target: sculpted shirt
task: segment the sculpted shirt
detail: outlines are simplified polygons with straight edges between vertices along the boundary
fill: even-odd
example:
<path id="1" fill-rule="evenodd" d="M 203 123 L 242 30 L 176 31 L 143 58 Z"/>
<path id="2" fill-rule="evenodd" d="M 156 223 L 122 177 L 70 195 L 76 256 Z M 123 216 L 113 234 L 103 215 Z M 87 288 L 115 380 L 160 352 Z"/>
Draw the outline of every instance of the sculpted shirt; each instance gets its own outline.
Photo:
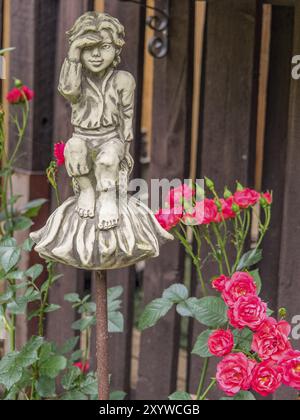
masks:
<path id="1" fill-rule="evenodd" d="M 76 63 L 69 60 L 65 59 L 61 72 L 58 90 L 67 100 L 71 102 L 72 110 L 72 125 L 83 129 L 92 130 L 115 127 L 120 128 L 124 141 L 133 141 L 133 127 L 135 80 L 130 73 L 123 71 L 109 70 L 99 83 L 95 77 L 93 79 L 86 74 L 81 63 Z"/>

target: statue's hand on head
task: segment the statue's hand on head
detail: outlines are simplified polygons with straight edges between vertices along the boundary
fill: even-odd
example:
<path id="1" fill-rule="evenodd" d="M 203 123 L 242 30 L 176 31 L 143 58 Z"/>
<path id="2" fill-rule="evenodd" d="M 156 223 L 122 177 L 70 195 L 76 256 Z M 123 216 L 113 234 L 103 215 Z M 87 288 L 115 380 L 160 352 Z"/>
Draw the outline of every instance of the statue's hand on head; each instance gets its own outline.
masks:
<path id="1" fill-rule="evenodd" d="M 74 61 L 80 61 L 81 55 L 83 49 L 92 47 L 100 43 L 101 41 L 99 36 L 100 35 L 92 32 L 85 34 L 80 37 L 75 39 L 70 46 L 68 56 L 69 60 Z"/>

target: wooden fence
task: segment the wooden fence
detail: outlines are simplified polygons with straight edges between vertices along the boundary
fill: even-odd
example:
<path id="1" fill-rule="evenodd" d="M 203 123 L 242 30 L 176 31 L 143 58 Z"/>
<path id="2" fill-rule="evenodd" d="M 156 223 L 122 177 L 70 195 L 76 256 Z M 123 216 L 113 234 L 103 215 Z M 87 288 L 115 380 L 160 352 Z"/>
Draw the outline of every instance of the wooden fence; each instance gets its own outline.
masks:
<path id="1" fill-rule="evenodd" d="M 13 75 L 19 78 L 37 91 L 26 140 L 22 151 L 26 156 L 16 168 L 15 184 L 28 200 L 43 196 L 51 199 L 51 193 L 43 173 L 50 159 L 53 142 L 69 139 L 71 132 L 69 107 L 57 93 L 59 71 L 67 50 L 65 32 L 79 15 L 88 10 L 106 11 L 119 18 L 127 28 L 127 43 L 123 53 L 122 67 L 135 75 L 137 82 L 137 109 L 135 123 L 135 141 L 133 153 L 136 161 L 135 176 L 150 178 L 183 178 L 208 176 L 215 180 L 219 189 L 226 183 L 231 189 L 238 178 L 244 185 L 273 190 L 275 199 L 272 228 L 264 244 L 264 259 L 260 267 L 264 281 L 264 294 L 274 308 L 289 307 L 290 316 L 299 314 L 300 242 L 300 198 L 298 183 L 300 173 L 300 82 L 291 78 L 291 58 L 300 53 L 300 0 L 211 0 L 207 1 L 181 0 L 140 0 L 142 7 L 133 2 L 116 0 L 0 0 L 0 39 L 3 46 L 13 46 L 17 48 L 8 61 L 9 77 L 2 84 L 2 94 L 7 93 Z M 124 285 L 123 311 L 125 319 L 125 332 L 110 337 L 112 385 L 114 389 L 125 390 L 133 399 L 164 399 L 177 389 L 181 327 L 178 315 L 173 311 L 154 328 L 139 334 L 134 334 L 134 306 L 137 278 L 136 269 L 130 268 L 109 273 L 109 285 Z M 93 280 L 91 274 L 61 266 L 64 277 L 51 292 L 51 301 L 62 305 L 62 309 L 47 318 L 47 336 L 59 343 L 75 333 L 69 328 L 76 315 L 63 301 L 64 293 L 93 291 Z M 145 304 L 161 295 L 162 290 L 175 282 L 184 282 L 184 253 L 177 242 L 164 246 L 159 258 L 147 263 L 143 272 L 142 290 Z M 154 33 L 145 27 L 145 19 L 154 12 L 142 6 L 146 4 L 163 8 L 169 4 L 168 53 L 164 59 L 154 59 L 147 53 L 147 43 Z M 180 358 L 181 386 L 195 394 L 201 361 L 188 353 L 185 358 Z M 188 329 L 188 351 L 201 330 L 192 320 Z M 69 180 L 62 170 L 60 185 L 64 199 L 70 194 Z M 43 210 L 34 228 L 44 225 L 51 206 Z M 294 393 L 283 389 L 276 398 L 293 398 Z M 36 325 L 32 323 L 24 334 L 24 338 L 35 332 Z M 34 252 L 26 264 L 39 261 Z M 214 274 L 207 269 L 207 276 Z M 133 349 L 137 359 L 132 358 Z"/>

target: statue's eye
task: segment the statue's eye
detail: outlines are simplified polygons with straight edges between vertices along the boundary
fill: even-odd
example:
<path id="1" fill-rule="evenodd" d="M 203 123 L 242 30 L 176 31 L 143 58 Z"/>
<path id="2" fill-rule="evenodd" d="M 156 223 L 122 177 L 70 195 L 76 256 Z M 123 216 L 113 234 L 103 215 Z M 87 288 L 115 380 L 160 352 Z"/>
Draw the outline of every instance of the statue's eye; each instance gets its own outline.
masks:
<path id="1" fill-rule="evenodd" d="M 103 44 L 102 47 L 103 50 L 109 50 L 111 47 L 111 45 L 109 44 Z"/>

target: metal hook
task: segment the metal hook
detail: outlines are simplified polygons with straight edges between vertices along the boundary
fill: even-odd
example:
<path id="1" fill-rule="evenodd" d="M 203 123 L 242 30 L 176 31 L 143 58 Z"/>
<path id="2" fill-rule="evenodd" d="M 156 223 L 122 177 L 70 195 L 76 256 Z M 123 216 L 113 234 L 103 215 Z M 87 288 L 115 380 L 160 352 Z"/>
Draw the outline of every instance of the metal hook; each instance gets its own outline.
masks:
<path id="1" fill-rule="evenodd" d="M 118 0 L 124 2 L 128 2 L 136 4 L 147 9 L 153 10 L 156 14 L 150 16 L 146 19 L 146 23 L 148 27 L 156 32 L 149 42 L 148 46 L 148 50 L 151 55 L 155 58 L 160 59 L 164 58 L 168 53 L 169 48 L 168 35 L 169 19 L 170 21 L 169 10 L 169 0 L 165 0 L 165 5 L 163 9 L 146 5 L 145 3 L 138 0 Z"/>

